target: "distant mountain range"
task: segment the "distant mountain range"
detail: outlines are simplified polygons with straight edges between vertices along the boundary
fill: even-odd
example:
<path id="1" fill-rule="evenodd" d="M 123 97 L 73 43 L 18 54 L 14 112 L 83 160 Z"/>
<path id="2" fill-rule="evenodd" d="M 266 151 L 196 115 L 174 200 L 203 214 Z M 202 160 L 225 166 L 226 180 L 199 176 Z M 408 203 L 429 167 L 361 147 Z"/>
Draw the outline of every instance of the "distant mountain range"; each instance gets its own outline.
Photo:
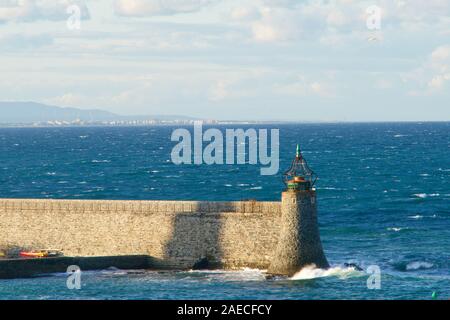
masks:
<path id="1" fill-rule="evenodd" d="M 0 124 L 23 124 L 42 123 L 56 121 L 63 121 L 72 122 L 76 120 L 91 123 L 97 122 L 126 121 L 141 121 L 145 120 L 168 121 L 183 121 L 196 120 L 198 119 L 185 116 L 173 115 L 168 116 L 162 115 L 134 116 L 125 116 L 106 111 L 95 109 L 89 110 L 74 108 L 68 108 L 48 105 L 32 102 L 0 102 Z"/>

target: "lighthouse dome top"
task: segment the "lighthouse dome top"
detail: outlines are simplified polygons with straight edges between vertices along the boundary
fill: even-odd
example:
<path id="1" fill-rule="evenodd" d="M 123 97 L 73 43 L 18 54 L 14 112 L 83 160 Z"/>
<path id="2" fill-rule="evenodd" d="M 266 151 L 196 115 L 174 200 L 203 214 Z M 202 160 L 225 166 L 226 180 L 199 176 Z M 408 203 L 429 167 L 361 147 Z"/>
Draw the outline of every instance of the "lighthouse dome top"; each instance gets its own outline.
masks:
<path id="1" fill-rule="evenodd" d="M 297 144 L 296 155 L 289 169 L 285 172 L 283 176 L 283 180 L 288 190 L 311 190 L 313 187 L 317 179 L 317 177 L 313 170 L 308 166 L 307 162 L 303 156 L 300 149 L 300 145 Z"/>

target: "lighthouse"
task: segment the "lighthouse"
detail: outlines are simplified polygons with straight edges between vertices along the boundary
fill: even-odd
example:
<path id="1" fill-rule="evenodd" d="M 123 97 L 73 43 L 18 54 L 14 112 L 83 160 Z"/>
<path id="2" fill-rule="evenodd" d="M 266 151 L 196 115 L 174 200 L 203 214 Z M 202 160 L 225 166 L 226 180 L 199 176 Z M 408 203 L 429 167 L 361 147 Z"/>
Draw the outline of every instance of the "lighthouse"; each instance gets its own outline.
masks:
<path id="1" fill-rule="evenodd" d="M 282 192 L 281 211 L 281 218 L 280 233 L 277 246 L 274 251 L 268 272 L 274 274 L 291 276 L 306 266 L 314 265 L 318 268 L 330 268 L 322 248 L 318 225 L 317 212 L 317 204 L 316 193 L 314 187 L 317 177 L 308 165 L 301 152 L 299 145 L 297 145 L 296 155 L 289 169 L 284 173 L 283 178 L 286 189 Z"/>

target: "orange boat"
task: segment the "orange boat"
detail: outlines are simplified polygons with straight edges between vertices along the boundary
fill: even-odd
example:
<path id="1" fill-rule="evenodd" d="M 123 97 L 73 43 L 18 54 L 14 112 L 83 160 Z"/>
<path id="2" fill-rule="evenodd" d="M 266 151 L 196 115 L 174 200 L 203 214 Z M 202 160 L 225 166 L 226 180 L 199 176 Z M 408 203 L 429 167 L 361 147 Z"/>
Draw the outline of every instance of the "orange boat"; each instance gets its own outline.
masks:
<path id="1" fill-rule="evenodd" d="M 38 251 L 23 251 L 19 253 L 20 257 L 29 258 L 39 258 L 62 256 L 61 252 L 54 250 L 53 251 L 49 250 L 40 250 Z"/>
<path id="2" fill-rule="evenodd" d="M 45 252 L 40 251 L 36 252 L 27 252 L 23 251 L 18 254 L 22 257 L 29 258 L 40 258 L 48 256 Z"/>

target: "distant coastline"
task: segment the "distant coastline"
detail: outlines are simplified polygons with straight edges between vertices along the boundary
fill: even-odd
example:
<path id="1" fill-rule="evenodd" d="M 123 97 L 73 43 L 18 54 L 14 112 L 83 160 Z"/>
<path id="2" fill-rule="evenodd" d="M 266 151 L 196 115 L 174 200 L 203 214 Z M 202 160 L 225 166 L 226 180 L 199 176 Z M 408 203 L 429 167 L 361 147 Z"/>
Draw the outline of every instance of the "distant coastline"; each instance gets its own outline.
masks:
<path id="1" fill-rule="evenodd" d="M 90 122 L 81 124 L 69 123 L 54 124 L 48 123 L 0 123 L 0 128 L 70 128 L 103 127 L 137 127 L 186 126 L 192 126 L 197 121 L 202 121 L 203 125 L 216 125 L 220 126 L 233 125 L 247 126 L 252 125 L 310 125 L 316 124 L 318 125 L 347 124 L 393 124 L 410 123 L 419 125 L 423 123 L 450 123 L 450 120 L 434 121 L 325 121 L 321 122 L 317 121 L 241 121 L 204 120 L 175 120 L 171 121 L 135 121 L 114 123 L 96 122 Z"/>
<path id="2" fill-rule="evenodd" d="M 334 121 L 304 120 L 265 120 L 205 119 L 192 116 L 178 115 L 120 115 L 107 111 L 96 109 L 92 109 L 88 110 L 84 109 L 59 107 L 32 102 L 0 102 L 0 128 L 40 128 L 63 127 L 132 127 L 155 126 L 175 126 L 192 125 L 199 120 L 205 125 L 277 125 L 300 124 L 328 124 L 373 123 L 441 123 L 450 122 L 450 120 L 428 121 L 407 120 L 403 121 L 352 121 L 338 120 Z"/>

